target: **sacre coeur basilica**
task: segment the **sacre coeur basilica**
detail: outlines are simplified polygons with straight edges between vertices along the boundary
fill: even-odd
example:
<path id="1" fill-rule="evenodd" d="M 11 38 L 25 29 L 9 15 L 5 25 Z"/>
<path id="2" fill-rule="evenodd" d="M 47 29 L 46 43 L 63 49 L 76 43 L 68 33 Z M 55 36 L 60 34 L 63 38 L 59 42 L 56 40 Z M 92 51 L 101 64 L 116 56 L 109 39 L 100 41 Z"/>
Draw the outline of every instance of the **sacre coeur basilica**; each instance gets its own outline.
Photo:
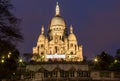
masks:
<path id="1" fill-rule="evenodd" d="M 55 16 L 51 19 L 48 29 L 47 36 L 45 35 L 44 30 L 44 26 L 42 26 L 41 31 L 41 33 L 38 38 L 37 44 L 34 48 L 33 46 L 33 55 L 32 60 L 37 61 L 35 62 L 46 61 L 53 60 L 53 61 L 55 60 L 59 61 L 63 60 L 68 61 L 83 61 L 83 58 L 82 45 L 79 46 L 78 44 L 76 34 L 75 36 L 74 31 L 72 25 L 70 27 L 69 26 L 70 30 L 68 35 L 68 27 L 67 29 L 66 24 L 64 19 L 60 14 L 60 9 L 58 3 L 57 3 L 55 11 Z"/>

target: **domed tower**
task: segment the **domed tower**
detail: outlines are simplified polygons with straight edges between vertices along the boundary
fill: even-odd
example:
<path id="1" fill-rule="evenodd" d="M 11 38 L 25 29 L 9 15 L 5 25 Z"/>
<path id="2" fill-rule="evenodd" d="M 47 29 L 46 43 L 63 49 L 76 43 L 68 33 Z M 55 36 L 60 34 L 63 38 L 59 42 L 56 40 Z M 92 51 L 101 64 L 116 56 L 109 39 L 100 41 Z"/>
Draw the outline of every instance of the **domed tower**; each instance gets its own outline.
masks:
<path id="1" fill-rule="evenodd" d="M 69 49 L 71 47 L 75 48 L 75 47 L 77 44 L 77 40 L 75 34 L 73 32 L 73 28 L 71 24 L 70 29 L 70 33 L 68 37 L 69 45 Z"/>
<path id="2" fill-rule="evenodd" d="M 41 31 L 41 33 L 38 38 L 37 45 L 36 47 L 33 47 L 33 54 L 34 54 L 32 58 L 32 60 L 40 61 L 42 59 L 36 59 L 39 58 L 35 56 L 40 56 L 45 57 L 45 44 L 46 38 L 44 34 L 44 26 L 42 26 Z"/>
<path id="3" fill-rule="evenodd" d="M 44 44 L 45 39 L 44 30 L 44 26 L 42 26 L 41 31 L 41 33 L 38 38 L 37 46 L 41 46 L 39 45 Z"/>
<path id="4" fill-rule="evenodd" d="M 67 31 L 66 24 L 62 16 L 60 16 L 60 9 L 58 3 L 58 1 L 56 7 L 55 13 L 56 11 L 55 15 L 51 20 L 49 26 L 48 33 L 49 37 L 48 35 L 49 40 L 54 40 L 56 35 L 57 35 L 57 36 L 60 40 L 64 40 L 65 37 L 67 37 Z"/>
<path id="5" fill-rule="evenodd" d="M 83 60 L 82 51 L 82 46 L 78 46 L 77 41 L 77 39 L 74 33 L 73 32 L 73 28 L 71 24 L 70 29 L 70 33 L 68 37 L 68 50 L 67 54 L 69 54 L 67 56 L 69 57 L 65 58 L 69 61 L 82 61 Z"/>

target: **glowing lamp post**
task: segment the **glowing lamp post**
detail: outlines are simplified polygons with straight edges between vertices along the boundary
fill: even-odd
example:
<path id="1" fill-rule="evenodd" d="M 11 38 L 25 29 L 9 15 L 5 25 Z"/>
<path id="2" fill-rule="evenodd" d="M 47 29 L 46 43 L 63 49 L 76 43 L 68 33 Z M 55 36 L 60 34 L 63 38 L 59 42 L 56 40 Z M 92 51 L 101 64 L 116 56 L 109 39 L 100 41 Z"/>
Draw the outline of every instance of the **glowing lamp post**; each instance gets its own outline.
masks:
<path id="1" fill-rule="evenodd" d="M 9 59 L 11 55 L 11 52 L 9 52 L 8 57 Z"/>
<path id="2" fill-rule="evenodd" d="M 2 64 L 5 63 L 5 56 L 2 56 L 1 62 Z"/>
<path id="3" fill-rule="evenodd" d="M 23 63 L 23 59 L 19 59 L 19 62 L 20 64 Z"/>
<path id="4" fill-rule="evenodd" d="M 1 63 L 4 63 L 6 61 L 3 59 L 2 58 Z"/>
<path id="5" fill-rule="evenodd" d="M 94 62 L 97 63 L 98 62 L 98 58 L 94 58 Z"/>
<path id="6" fill-rule="evenodd" d="M 23 59 L 21 58 L 18 60 L 19 64 L 19 70 L 21 76 L 21 64 L 23 63 Z"/>
<path id="7" fill-rule="evenodd" d="M 115 58 L 114 63 L 117 63 L 119 61 L 116 59 Z"/>
<path id="8" fill-rule="evenodd" d="M 97 69 L 98 68 L 97 63 L 98 65 L 98 58 L 96 56 L 94 59 L 94 69 Z"/>

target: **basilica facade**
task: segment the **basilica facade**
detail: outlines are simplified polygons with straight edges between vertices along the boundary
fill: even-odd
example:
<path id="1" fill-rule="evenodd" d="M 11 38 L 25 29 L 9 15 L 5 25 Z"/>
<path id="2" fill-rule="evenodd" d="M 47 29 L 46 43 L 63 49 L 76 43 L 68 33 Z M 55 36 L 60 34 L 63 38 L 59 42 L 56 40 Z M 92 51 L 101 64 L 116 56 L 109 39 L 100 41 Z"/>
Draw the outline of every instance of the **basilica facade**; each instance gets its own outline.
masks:
<path id="1" fill-rule="evenodd" d="M 68 34 L 68 32 L 64 18 L 60 15 L 60 9 L 58 3 L 57 3 L 55 11 L 55 16 L 51 19 L 48 29 L 47 36 L 44 31 L 44 26 L 42 26 L 41 31 L 41 33 L 38 38 L 37 44 L 34 48 L 33 46 L 33 55 L 32 60 L 39 62 L 40 61 L 51 61 L 49 60 L 56 61 L 54 60 L 61 61 L 61 60 L 68 61 L 81 61 L 83 60 L 82 45 L 78 46 L 77 38 L 76 37 L 73 31 L 73 29 L 72 25 L 68 28 L 70 28 L 70 32 Z"/>

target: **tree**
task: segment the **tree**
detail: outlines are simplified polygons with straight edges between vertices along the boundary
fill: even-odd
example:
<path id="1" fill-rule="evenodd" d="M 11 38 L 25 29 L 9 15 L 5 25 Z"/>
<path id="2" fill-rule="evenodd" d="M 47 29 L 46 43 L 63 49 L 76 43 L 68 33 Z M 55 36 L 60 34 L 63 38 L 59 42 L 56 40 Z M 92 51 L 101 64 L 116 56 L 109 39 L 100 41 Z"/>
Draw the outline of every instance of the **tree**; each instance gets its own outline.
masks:
<path id="1" fill-rule="evenodd" d="M 120 49 L 117 49 L 115 59 L 118 59 L 116 60 L 120 61 Z"/>
<path id="2" fill-rule="evenodd" d="M 0 72 L 2 72 L 2 75 L 0 75 L 0 79 L 2 76 L 2 78 L 7 76 L 9 74 L 11 75 L 12 72 L 16 70 L 17 66 L 17 61 L 19 56 L 19 52 L 17 48 L 16 47 L 17 43 L 23 40 L 22 34 L 20 32 L 20 28 L 19 30 L 18 25 L 20 21 L 20 20 L 13 15 L 11 9 L 13 9 L 13 7 L 11 3 L 10 5 L 10 0 L 0 0 L 0 63 L 1 61 L 1 59 L 3 63 L 1 63 L 0 64 L 1 68 L 0 66 Z M 3 57 L 5 58 L 2 58 Z"/>
<path id="3" fill-rule="evenodd" d="M 87 57 L 85 56 L 83 56 L 83 63 L 86 63 L 87 61 Z"/>
<path id="4" fill-rule="evenodd" d="M 0 0 L 0 52 L 1 54 L 0 55 L 4 54 L 8 54 L 8 51 L 14 50 L 16 47 L 17 42 L 22 40 L 23 38 L 18 27 L 18 25 L 20 21 L 20 20 L 13 15 L 11 11 L 11 9 L 14 7 L 10 4 L 10 0 Z"/>
<path id="5" fill-rule="evenodd" d="M 111 65 L 111 70 L 118 71 L 120 71 L 120 49 L 117 49 L 116 54 L 114 58 L 114 61 Z"/>
<path id="6" fill-rule="evenodd" d="M 110 68 L 111 62 L 112 64 L 114 60 L 113 56 L 112 56 L 107 53 L 103 51 L 101 54 L 96 56 L 98 61 L 97 62 L 97 68 L 101 70 L 109 70 Z"/>

